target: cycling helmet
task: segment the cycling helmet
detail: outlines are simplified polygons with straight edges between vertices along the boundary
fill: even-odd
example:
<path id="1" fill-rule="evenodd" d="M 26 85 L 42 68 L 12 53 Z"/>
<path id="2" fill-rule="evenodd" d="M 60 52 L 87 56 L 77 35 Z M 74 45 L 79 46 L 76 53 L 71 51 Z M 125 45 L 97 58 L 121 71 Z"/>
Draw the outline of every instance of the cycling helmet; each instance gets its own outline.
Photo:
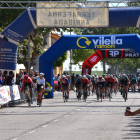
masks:
<path id="1" fill-rule="evenodd" d="M 126 77 L 125 74 L 122 74 L 122 78 L 125 78 Z"/>
<path id="2" fill-rule="evenodd" d="M 76 77 L 79 77 L 79 74 L 76 74 Z"/>
<path id="3" fill-rule="evenodd" d="M 92 74 L 92 78 L 95 78 L 94 74 L 93 76 Z"/>
<path id="4" fill-rule="evenodd" d="M 28 75 L 26 75 L 25 74 L 24 79 L 28 79 Z"/>
<path id="5" fill-rule="evenodd" d="M 65 78 L 65 74 L 64 76 L 63 74 L 61 78 Z"/>
<path id="6" fill-rule="evenodd" d="M 2 70 L 0 70 L 0 73 L 2 73 Z"/>
<path id="7" fill-rule="evenodd" d="M 102 76 L 99 76 L 99 79 L 102 79 Z"/>
<path id="8" fill-rule="evenodd" d="M 113 75 L 110 75 L 110 78 L 113 78 Z"/>
<path id="9" fill-rule="evenodd" d="M 86 78 L 86 75 L 83 75 L 83 78 Z"/>
<path id="10" fill-rule="evenodd" d="M 105 77 L 105 74 L 103 74 L 103 77 Z"/>
<path id="11" fill-rule="evenodd" d="M 70 77 L 68 74 L 67 77 Z"/>
<path id="12" fill-rule="evenodd" d="M 40 73 L 39 76 L 44 76 L 44 73 Z"/>
<path id="13" fill-rule="evenodd" d="M 96 77 L 97 75 L 95 72 L 94 76 Z"/>
<path id="14" fill-rule="evenodd" d="M 82 79 L 82 76 L 80 74 L 79 79 Z"/>

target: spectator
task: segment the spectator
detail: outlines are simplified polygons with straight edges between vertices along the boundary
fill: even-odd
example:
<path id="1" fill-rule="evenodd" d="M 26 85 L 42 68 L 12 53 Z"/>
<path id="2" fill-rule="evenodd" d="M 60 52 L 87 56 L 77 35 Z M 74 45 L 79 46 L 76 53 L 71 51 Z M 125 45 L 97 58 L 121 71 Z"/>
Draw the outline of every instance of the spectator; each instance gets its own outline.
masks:
<path id="1" fill-rule="evenodd" d="M 7 71 L 4 71 L 3 76 L 3 85 L 7 85 Z"/>
<path id="2" fill-rule="evenodd" d="M 0 77 L 2 77 L 2 70 L 0 70 Z"/>
<path id="3" fill-rule="evenodd" d="M 28 74 L 27 73 L 25 70 L 24 75 L 22 75 L 22 79 L 24 79 L 24 76 Z"/>
<path id="4" fill-rule="evenodd" d="M 9 75 L 7 78 L 7 85 L 12 86 L 13 82 L 12 84 L 13 80 L 12 82 L 13 78 L 13 71 L 11 71 L 10 70 Z"/>
<path id="5" fill-rule="evenodd" d="M 75 77 L 73 72 L 71 79 L 72 77 L 71 81 L 72 79 L 72 90 L 74 87 L 74 81 Z"/>
<path id="6" fill-rule="evenodd" d="M 60 90 L 60 80 L 61 78 L 59 73 L 57 77 L 58 83 L 58 92 L 62 92 Z"/>

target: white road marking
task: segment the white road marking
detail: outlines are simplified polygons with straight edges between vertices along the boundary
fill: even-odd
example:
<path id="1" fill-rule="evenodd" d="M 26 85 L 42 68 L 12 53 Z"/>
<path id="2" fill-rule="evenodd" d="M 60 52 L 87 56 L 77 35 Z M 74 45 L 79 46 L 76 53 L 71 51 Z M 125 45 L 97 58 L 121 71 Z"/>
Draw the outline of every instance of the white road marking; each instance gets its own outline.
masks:
<path id="1" fill-rule="evenodd" d="M 43 127 L 43 128 L 48 126 L 49 125 L 45 125 L 41 127 Z"/>
<path id="2" fill-rule="evenodd" d="M 57 122 L 59 120 L 54 120 L 54 122 Z"/>
<path id="3" fill-rule="evenodd" d="M 17 140 L 19 138 L 13 138 L 15 139 L 11 139 L 13 140 Z"/>
<path id="4" fill-rule="evenodd" d="M 76 109 L 77 111 L 81 109 Z"/>
<path id="5" fill-rule="evenodd" d="M 35 132 L 37 130 L 32 130 L 34 131 L 29 132 L 30 134 Z"/>

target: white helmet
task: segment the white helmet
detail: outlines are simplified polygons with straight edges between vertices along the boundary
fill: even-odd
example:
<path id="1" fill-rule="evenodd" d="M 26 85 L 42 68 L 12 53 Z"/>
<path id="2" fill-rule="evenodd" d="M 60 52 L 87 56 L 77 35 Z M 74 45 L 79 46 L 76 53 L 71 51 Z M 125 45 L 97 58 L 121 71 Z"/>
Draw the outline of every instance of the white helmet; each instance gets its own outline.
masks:
<path id="1" fill-rule="evenodd" d="M 44 76 L 44 73 L 40 73 L 39 76 Z"/>
<path id="2" fill-rule="evenodd" d="M 65 78 L 65 74 L 64 76 L 63 74 L 61 78 Z"/>
<path id="3" fill-rule="evenodd" d="M 83 75 L 83 78 L 86 78 L 86 75 Z"/>

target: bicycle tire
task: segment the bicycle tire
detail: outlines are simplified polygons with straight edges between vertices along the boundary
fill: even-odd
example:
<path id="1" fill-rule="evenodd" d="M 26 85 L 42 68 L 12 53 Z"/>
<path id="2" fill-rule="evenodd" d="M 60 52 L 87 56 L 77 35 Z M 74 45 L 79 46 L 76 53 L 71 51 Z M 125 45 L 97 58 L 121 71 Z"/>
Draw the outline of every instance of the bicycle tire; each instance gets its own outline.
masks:
<path id="1" fill-rule="evenodd" d="M 135 84 L 134 86 L 134 95 L 135 93 Z"/>
<path id="2" fill-rule="evenodd" d="M 100 95 L 101 99 L 101 103 L 102 101 L 102 97 L 103 99 L 102 92 L 101 90 L 101 97 Z"/>

